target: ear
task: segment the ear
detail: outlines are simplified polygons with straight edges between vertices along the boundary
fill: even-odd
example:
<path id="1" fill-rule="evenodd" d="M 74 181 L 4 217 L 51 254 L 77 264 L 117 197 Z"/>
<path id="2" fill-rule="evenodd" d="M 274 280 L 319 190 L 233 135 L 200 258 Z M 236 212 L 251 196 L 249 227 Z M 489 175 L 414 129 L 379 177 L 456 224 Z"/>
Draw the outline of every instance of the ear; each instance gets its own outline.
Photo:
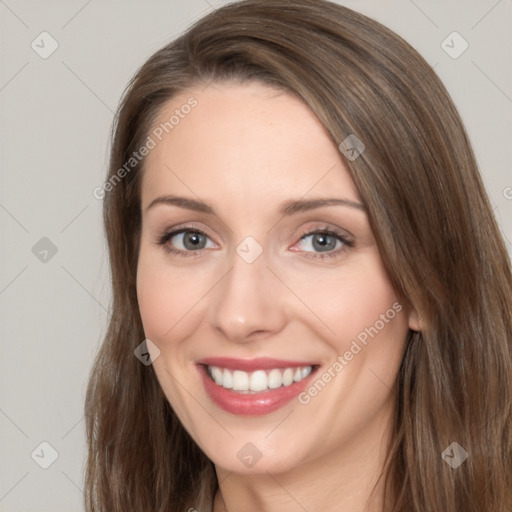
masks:
<path id="1" fill-rule="evenodd" d="M 411 307 L 408 318 L 408 325 L 411 330 L 416 331 L 421 331 L 421 324 L 419 316 L 415 309 Z"/>

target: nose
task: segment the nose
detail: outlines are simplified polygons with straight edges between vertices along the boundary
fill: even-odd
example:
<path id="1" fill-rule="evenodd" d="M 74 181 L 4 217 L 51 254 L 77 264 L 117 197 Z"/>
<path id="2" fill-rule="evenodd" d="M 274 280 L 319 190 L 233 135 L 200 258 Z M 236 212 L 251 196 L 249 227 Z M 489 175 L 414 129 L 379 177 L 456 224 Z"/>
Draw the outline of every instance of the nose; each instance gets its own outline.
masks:
<path id="1" fill-rule="evenodd" d="M 263 255 L 250 264 L 237 254 L 233 254 L 231 269 L 216 287 L 211 303 L 210 312 L 210 324 L 215 331 L 226 339 L 237 342 L 247 342 L 281 332 L 286 323 L 285 298 L 274 275 L 267 267 Z"/>

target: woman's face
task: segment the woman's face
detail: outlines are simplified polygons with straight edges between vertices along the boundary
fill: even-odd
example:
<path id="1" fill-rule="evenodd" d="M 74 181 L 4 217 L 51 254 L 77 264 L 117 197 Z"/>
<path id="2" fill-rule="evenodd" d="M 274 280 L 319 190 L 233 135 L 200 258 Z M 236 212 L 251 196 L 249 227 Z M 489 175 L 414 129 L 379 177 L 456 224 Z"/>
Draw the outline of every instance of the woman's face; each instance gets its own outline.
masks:
<path id="1" fill-rule="evenodd" d="M 191 90 L 172 99 L 161 112 L 152 135 L 155 145 L 146 157 L 141 196 L 143 217 L 137 280 L 138 300 L 146 337 L 158 348 L 153 364 L 162 389 L 187 431 L 217 467 L 240 473 L 290 470 L 302 466 L 360 456 L 358 447 L 369 453 L 381 446 L 393 409 L 393 390 L 408 328 L 415 328 L 413 315 L 399 300 L 384 269 L 364 207 L 337 148 L 312 112 L 295 97 L 255 83 L 249 85 L 215 84 Z"/>

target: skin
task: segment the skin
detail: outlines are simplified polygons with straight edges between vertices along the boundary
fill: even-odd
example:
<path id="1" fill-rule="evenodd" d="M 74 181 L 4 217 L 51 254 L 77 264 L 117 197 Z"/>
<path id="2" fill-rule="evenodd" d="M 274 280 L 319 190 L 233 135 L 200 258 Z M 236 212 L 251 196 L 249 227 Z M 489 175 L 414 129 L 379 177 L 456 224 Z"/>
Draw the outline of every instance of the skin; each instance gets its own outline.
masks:
<path id="1" fill-rule="evenodd" d="M 171 99 L 162 110 L 155 125 L 166 121 L 192 94 L 199 103 L 146 157 L 141 192 L 143 218 L 137 280 L 138 300 L 146 336 L 161 350 L 153 364 L 161 387 L 185 428 L 215 465 L 220 485 L 214 504 L 214 511 L 380 511 L 385 510 L 380 482 L 369 500 L 383 465 L 393 411 L 394 388 L 408 330 L 418 328 L 417 314 L 401 302 L 387 277 L 365 210 L 345 205 L 326 206 L 285 216 L 277 212 L 284 201 L 319 198 L 343 198 L 358 204 L 362 202 L 339 151 L 313 113 L 295 97 L 260 84 L 221 83 L 190 90 Z M 235 415 L 222 410 L 208 398 L 195 363 L 203 357 L 222 356 L 241 358 L 267 357 L 318 362 L 318 379 L 366 328 L 375 324 L 397 302 L 401 309 L 307 405 L 293 400 L 277 411 L 256 417 Z M 156 242 L 163 233 L 186 226 L 189 230 L 200 229 L 207 234 L 205 247 L 186 257 L 170 253 Z M 301 241 L 303 234 L 328 227 L 349 237 L 354 247 L 336 241 L 329 258 L 313 244 L 313 234 Z M 148 205 L 164 194 L 204 201 L 214 208 L 215 215 L 166 204 Z M 250 264 L 236 254 L 236 247 L 248 236 L 253 236 L 264 252 Z M 247 442 L 256 446 L 262 458 L 248 469 L 236 455 Z M 166 245 L 186 252 L 182 236 L 175 236 Z"/>

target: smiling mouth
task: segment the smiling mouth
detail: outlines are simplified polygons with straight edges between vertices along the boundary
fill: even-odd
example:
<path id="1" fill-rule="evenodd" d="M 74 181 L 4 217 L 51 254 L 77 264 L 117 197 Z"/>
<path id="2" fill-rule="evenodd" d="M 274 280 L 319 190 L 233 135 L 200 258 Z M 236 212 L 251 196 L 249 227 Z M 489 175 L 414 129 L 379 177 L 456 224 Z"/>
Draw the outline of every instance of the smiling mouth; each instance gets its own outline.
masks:
<path id="1" fill-rule="evenodd" d="M 265 369 L 261 369 L 249 372 L 224 368 L 218 366 L 206 365 L 206 370 L 209 377 L 219 386 L 224 388 L 242 394 L 251 394 L 271 391 L 280 388 L 285 388 L 301 381 L 310 375 L 315 368 L 315 365 L 295 367 Z"/>
<path id="2" fill-rule="evenodd" d="M 263 357 L 251 359 L 246 359 L 222 357 L 209 357 L 196 362 L 206 393 L 212 402 L 229 413 L 241 416 L 252 416 L 269 414 L 279 409 L 292 401 L 308 384 L 319 369 L 321 365 L 308 361 L 294 361 Z"/>

